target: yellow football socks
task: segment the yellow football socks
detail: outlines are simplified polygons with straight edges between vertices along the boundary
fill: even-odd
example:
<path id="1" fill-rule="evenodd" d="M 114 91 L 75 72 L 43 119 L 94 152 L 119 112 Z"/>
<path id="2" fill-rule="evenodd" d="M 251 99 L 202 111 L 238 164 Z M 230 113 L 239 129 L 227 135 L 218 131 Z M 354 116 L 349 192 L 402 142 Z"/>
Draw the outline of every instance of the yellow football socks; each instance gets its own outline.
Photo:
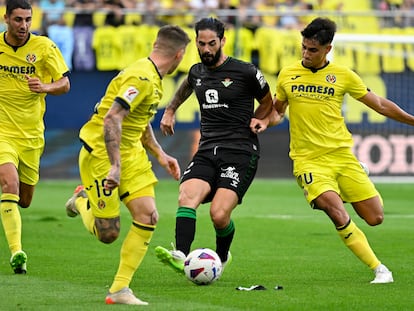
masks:
<path id="1" fill-rule="evenodd" d="M 134 221 L 122 245 L 120 253 L 120 263 L 112 285 L 109 290 L 110 294 L 120 290 L 125 287 L 128 287 L 135 272 L 141 263 L 146 253 L 155 228 L 155 226 L 142 224 Z"/>
<path id="2" fill-rule="evenodd" d="M 82 219 L 82 221 L 86 229 L 92 234 L 96 236 L 97 236 L 97 232 L 95 226 L 95 218 L 93 214 L 92 213 L 92 209 L 88 209 L 88 198 L 85 198 L 80 196 L 75 200 L 76 207 Z"/>
<path id="3" fill-rule="evenodd" d="M 342 240 L 349 249 L 363 262 L 368 265 L 371 269 L 375 269 L 380 263 L 370 246 L 367 239 L 365 235 L 355 224 L 351 219 L 349 223 L 344 226 L 336 229 Z"/>
<path id="4" fill-rule="evenodd" d="M 0 198 L 1 200 L 0 210 L 1 212 L 1 219 L 6 237 L 8 242 L 9 248 L 12 254 L 22 249 L 21 239 L 22 225 L 20 212 L 18 206 L 19 196 L 14 194 L 7 193 L 3 193 Z"/>

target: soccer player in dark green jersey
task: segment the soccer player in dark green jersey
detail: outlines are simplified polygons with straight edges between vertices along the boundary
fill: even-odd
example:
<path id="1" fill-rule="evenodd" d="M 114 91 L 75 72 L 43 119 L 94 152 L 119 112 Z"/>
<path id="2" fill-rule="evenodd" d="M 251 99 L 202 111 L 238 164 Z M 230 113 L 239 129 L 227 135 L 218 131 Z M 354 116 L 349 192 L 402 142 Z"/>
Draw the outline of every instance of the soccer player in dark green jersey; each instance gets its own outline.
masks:
<path id="1" fill-rule="evenodd" d="M 174 132 L 174 114 L 182 103 L 195 91 L 201 113 L 200 126 L 201 136 L 197 152 L 183 173 L 180 185 L 176 222 L 175 249 L 169 250 L 161 246 L 156 247 L 155 251 L 159 259 L 182 274 L 184 259 L 189 254 L 195 236 L 196 222 L 196 210 L 203 203 L 210 203 L 210 215 L 215 231 L 216 251 L 225 267 L 231 260 L 230 248 L 235 232 L 235 224 L 231 217 L 233 211 L 242 200 L 254 178 L 260 155 L 260 148 L 257 134 L 267 128 L 273 105 L 272 97 L 268 83 L 260 71 L 252 64 L 228 56 L 223 53 L 223 47 L 225 43 L 224 25 L 220 20 L 213 18 L 203 18 L 195 24 L 196 43 L 201 62 L 193 65 L 171 102 L 167 106 L 161 122 L 161 129 L 164 134 L 171 136 Z M 257 123 L 252 130 L 251 123 L 254 116 Z M 255 111 L 255 99 L 260 104 Z"/>

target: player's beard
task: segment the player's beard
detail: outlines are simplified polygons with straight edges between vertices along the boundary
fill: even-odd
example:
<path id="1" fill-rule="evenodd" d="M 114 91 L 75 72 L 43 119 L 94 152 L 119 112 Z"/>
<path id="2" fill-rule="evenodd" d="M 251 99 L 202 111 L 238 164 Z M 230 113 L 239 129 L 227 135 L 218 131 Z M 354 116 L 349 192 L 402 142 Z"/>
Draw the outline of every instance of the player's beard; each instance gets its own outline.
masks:
<path id="1" fill-rule="evenodd" d="M 211 67 L 217 64 L 221 56 L 222 52 L 221 46 L 220 48 L 214 55 L 209 53 L 207 53 L 201 54 L 199 50 L 199 55 L 202 62 L 205 66 L 210 67 Z"/>

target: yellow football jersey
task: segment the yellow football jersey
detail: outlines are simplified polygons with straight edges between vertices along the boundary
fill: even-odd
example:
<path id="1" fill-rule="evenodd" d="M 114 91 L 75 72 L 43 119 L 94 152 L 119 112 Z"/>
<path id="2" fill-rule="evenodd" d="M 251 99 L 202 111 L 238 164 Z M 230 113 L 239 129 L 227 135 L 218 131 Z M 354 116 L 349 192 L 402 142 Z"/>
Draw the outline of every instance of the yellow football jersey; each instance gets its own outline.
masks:
<path id="1" fill-rule="evenodd" d="M 48 83 L 58 80 L 70 72 L 58 47 L 47 37 L 30 34 L 29 40 L 21 47 L 15 48 L 7 44 L 5 40 L 5 31 L 0 36 L 0 132 L 3 137 L 36 138 L 43 137 L 44 127 L 43 117 L 45 110 L 45 99 L 46 93 L 41 94 L 30 91 L 26 76 L 37 77 L 44 83 Z"/>
<path id="2" fill-rule="evenodd" d="M 353 143 L 352 136 L 347 128 L 342 114 L 343 98 L 346 93 L 357 99 L 367 94 L 368 90 L 360 77 L 354 72 L 346 67 L 330 63 L 320 70 L 311 70 L 303 66 L 300 61 L 281 70 L 277 80 L 276 97 L 282 101 L 288 101 L 290 129 L 290 155 L 293 160 L 300 160 L 313 158 L 341 147 L 351 147 Z"/>
<path id="3" fill-rule="evenodd" d="M 96 55 L 96 66 L 98 70 L 103 71 L 117 70 L 119 69 L 118 65 L 120 61 L 121 55 L 121 43 L 119 39 L 117 27 L 106 25 L 96 28 L 93 34 L 92 46 L 95 51 Z"/>
<path id="4" fill-rule="evenodd" d="M 137 61 L 119 73 L 108 85 L 105 95 L 95 107 L 95 111 L 91 118 L 81 129 L 80 134 L 80 138 L 92 149 L 92 153 L 98 156 L 107 156 L 104 140 L 103 119 L 110 108 L 115 101 L 122 105 L 130 111 L 123 121 L 122 126 L 122 137 L 120 149 L 122 153 L 127 153 L 132 148 L 143 148 L 140 140 L 143 132 L 150 121 L 156 112 L 163 93 L 162 84 L 162 79 L 154 63 L 148 58 L 144 58 Z"/>

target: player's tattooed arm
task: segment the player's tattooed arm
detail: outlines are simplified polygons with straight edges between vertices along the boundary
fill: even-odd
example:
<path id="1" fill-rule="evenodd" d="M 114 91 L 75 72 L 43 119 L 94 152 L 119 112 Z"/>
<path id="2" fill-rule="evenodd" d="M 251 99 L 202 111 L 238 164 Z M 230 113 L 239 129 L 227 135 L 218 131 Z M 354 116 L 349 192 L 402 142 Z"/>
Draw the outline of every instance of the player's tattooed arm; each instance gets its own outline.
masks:
<path id="1" fill-rule="evenodd" d="M 173 98 L 169 104 L 167 105 L 166 110 L 172 110 L 174 113 L 182 103 L 192 94 L 193 90 L 188 81 L 188 77 L 186 77 L 181 84 L 173 97 Z"/>
<path id="2" fill-rule="evenodd" d="M 114 158 L 119 151 L 120 144 L 121 140 L 122 130 L 122 122 L 123 120 L 129 112 L 115 101 L 112 106 L 107 113 L 104 118 L 104 138 L 106 147 L 111 164 L 115 164 L 119 159 Z"/>
<path id="3" fill-rule="evenodd" d="M 160 126 L 161 132 L 165 135 L 169 136 L 174 134 L 175 117 L 175 113 L 179 106 L 192 94 L 193 90 L 188 81 L 188 77 L 186 77 L 181 84 L 173 97 L 171 101 L 167 106 L 160 122 Z"/>
<path id="4" fill-rule="evenodd" d="M 107 176 L 107 180 L 105 186 L 108 189 L 113 189 L 119 185 L 120 179 L 121 156 L 120 155 L 120 145 L 122 133 L 122 122 L 124 118 L 128 115 L 129 111 L 116 102 L 114 103 L 107 113 L 104 118 L 104 139 L 107 152 L 111 165 L 111 169 Z"/>
<path id="5" fill-rule="evenodd" d="M 162 152 L 162 148 L 158 142 L 154 134 L 152 127 L 150 123 L 149 122 L 145 130 L 142 135 L 141 140 L 142 143 L 145 149 L 150 152 L 153 156 L 157 157 L 160 152 L 161 150 Z"/>

